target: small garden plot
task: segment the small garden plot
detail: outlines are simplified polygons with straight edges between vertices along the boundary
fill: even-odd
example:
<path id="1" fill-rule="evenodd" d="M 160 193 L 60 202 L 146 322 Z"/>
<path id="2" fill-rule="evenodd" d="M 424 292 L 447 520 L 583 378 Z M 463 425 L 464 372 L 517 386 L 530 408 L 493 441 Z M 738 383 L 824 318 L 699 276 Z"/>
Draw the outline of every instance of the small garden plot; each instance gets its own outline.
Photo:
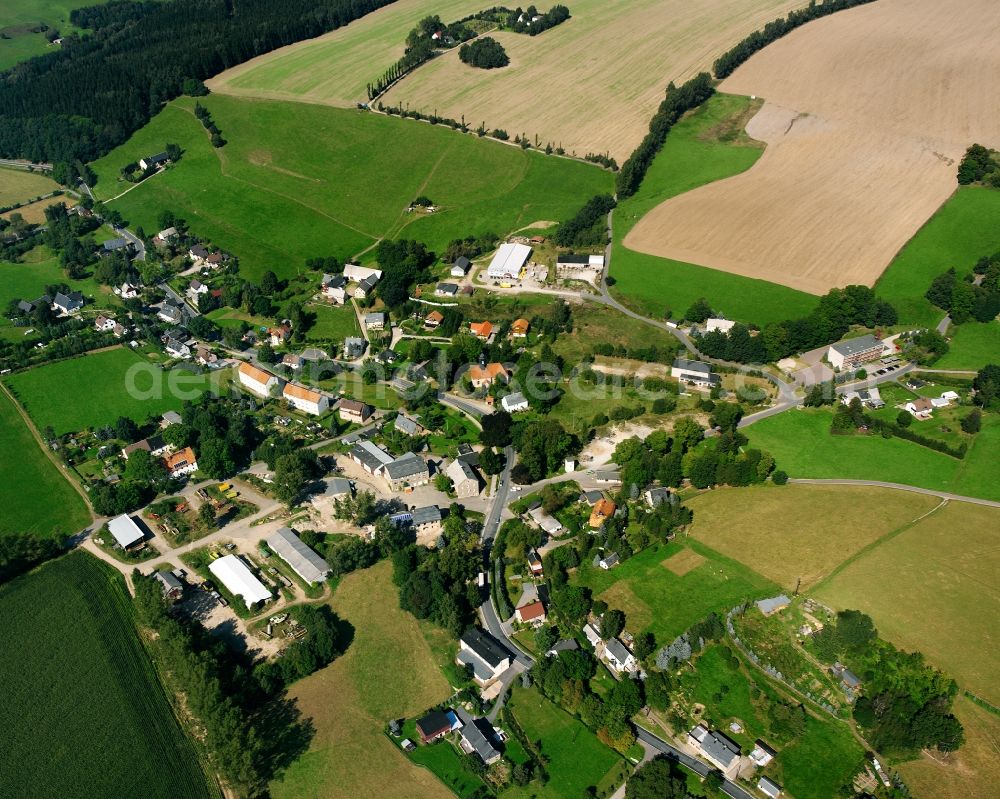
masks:
<path id="1" fill-rule="evenodd" d="M 207 534 L 212 529 L 203 522 L 187 501 L 180 497 L 168 497 L 149 506 L 142 515 L 149 527 L 165 537 L 173 547 L 195 540 Z"/>
<path id="2" fill-rule="evenodd" d="M 674 693 L 673 723 L 685 727 L 700 720 L 723 732 L 747 751 L 759 737 L 778 750 L 778 755 L 766 769 L 766 774 L 795 795 L 818 799 L 834 796 L 859 768 L 863 752 L 846 724 L 822 713 L 809 711 L 794 698 L 777 689 L 763 674 L 743 661 L 732 647 L 725 645 L 712 645 L 682 670 Z"/>
<path id="3" fill-rule="evenodd" d="M 759 658 L 759 665 L 767 670 L 774 669 L 779 673 L 782 680 L 813 701 L 836 712 L 846 704 L 844 695 L 821 666 L 796 641 L 797 631 L 806 621 L 801 613 L 791 612 L 792 608 L 766 617 L 753 605 L 743 616 L 734 616 L 733 621 L 736 634 L 744 646 Z"/>
<path id="4" fill-rule="evenodd" d="M 447 410 L 444 423 L 441 429 L 428 435 L 427 441 L 432 452 L 436 455 L 448 456 L 453 458 L 457 453 L 457 446 L 462 443 L 476 444 L 479 439 L 479 431 L 473 422 L 457 411 Z"/>

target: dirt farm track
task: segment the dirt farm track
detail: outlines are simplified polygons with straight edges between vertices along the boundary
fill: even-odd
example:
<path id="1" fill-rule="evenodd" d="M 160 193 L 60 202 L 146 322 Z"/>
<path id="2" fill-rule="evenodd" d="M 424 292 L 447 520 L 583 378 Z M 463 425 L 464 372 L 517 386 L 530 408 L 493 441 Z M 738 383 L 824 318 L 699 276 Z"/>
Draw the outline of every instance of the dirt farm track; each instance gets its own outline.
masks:
<path id="1" fill-rule="evenodd" d="M 680 82 L 710 67 L 716 57 L 753 30 L 794 8 L 804 6 L 808 0 L 577 0 L 566 3 L 573 18 L 535 37 L 507 32 L 491 34 L 505 46 L 512 63 L 504 69 L 479 70 L 460 63 L 457 48 L 416 69 L 383 97 L 385 103 L 455 118 L 508 131 L 511 137 L 522 133 L 579 154 L 608 152 L 621 163 L 641 140 L 670 80 Z M 318 38 L 284 47 L 227 71 L 208 82 L 212 92 L 353 107 L 354 103 L 366 100 L 365 86 L 401 55 L 407 32 L 426 14 L 437 14 L 446 22 L 492 5 L 476 0 L 398 0 L 349 25 Z"/>
<path id="2" fill-rule="evenodd" d="M 667 200 L 640 220 L 623 242 L 630 249 L 764 279 L 820 295 L 832 287 L 855 283 L 872 284 L 903 245 L 955 189 L 957 160 L 972 141 L 1000 148 L 1000 16 L 995 0 L 881 0 L 810 23 L 760 52 L 720 85 L 722 91 L 764 97 L 765 105 L 746 127 L 749 134 L 769 144 L 762 158 L 747 172 Z"/>

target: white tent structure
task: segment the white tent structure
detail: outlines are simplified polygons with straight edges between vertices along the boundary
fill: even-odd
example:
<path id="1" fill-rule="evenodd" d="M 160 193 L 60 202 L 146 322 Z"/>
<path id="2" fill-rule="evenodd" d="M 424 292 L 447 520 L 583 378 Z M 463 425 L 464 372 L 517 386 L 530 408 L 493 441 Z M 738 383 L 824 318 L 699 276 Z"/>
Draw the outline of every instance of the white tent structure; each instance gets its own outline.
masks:
<path id="1" fill-rule="evenodd" d="M 248 608 L 252 607 L 256 602 L 269 600 L 273 597 L 270 592 L 237 555 L 228 555 L 212 561 L 209 565 L 209 570 L 231 593 L 244 599 Z"/>

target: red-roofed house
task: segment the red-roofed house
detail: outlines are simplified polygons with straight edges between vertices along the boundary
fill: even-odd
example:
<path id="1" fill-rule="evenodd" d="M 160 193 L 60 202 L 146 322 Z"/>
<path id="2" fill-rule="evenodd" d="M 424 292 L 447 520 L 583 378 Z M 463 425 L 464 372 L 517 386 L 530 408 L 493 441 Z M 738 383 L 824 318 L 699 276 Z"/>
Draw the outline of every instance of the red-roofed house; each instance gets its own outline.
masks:
<path id="1" fill-rule="evenodd" d="M 517 621 L 534 626 L 539 626 L 545 622 L 546 618 L 546 613 L 545 608 L 541 601 L 537 600 L 520 607 L 515 610 L 515 614 Z"/>

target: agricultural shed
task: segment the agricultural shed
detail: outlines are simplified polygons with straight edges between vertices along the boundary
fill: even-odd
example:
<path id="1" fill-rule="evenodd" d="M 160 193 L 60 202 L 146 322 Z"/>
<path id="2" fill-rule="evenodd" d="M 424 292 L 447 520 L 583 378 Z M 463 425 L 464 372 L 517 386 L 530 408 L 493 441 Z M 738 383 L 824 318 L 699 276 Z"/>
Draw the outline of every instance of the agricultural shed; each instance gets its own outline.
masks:
<path id="1" fill-rule="evenodd" d="M 288 527 L 284 527 L 265 539 L 267 545 L 292 567 L 292 568 L 302 579 L 311 584 L 321 583 L 330 574 L 330 567 L 320 556 L 309 547 Z"/>
<path id="2" fill-rule="evenodd" d="M 527 245 L 511 243 L 504 243 L 498 249 L 487 269 L 487 276 L 492 279 L 518 279 L 524 265 L 531 253 L 531 248 Z"/>
<path id="3" fill-rule="evenodd" d="M 127 549 L 140 541 L 144 538 L 144 534 L 132 518 L 126 514 L 122 514 L 108 522 L 108 530 L 117 542 L 123 549 Z"/>

